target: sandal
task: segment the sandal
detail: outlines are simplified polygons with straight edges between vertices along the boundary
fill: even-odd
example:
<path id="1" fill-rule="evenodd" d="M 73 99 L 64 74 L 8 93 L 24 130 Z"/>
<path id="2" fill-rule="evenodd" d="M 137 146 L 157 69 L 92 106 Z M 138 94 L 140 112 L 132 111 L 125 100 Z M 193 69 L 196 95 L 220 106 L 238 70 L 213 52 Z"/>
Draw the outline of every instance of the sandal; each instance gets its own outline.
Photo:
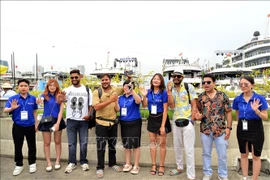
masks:
<path id="1" fill-rule="evenodd" d="M 152 168 L 150 172 L 152 174 L 150 175 L 155 175 L 157 171 L 157 169 L 156 164 L 152 164 Z M 156 170 L 153 170 L 153 168 L 154 166 L 155 168 L 154 169 Z"/>
<path id="2" fill-rule="evenodd" d="M 179 174 L 183 172 L 183 170 L 176 169 L 172 169 L 171 171 L 170 169 L 169 175 L 172 176 Z"/>
<path id="3" fill-rule="evenodd" d="M 120 168 L 118 165 L 115 165 L 111 167 L 113 171 L 117 172 L 119 172 L 117 173 L 122 172 L 121 166 Z"/>
<path id="4" fill-rule="evenodd" d="M 123 168 L 123 172 L 128 172 L 132 169 L 132 165 L 125 164 Z"/>
<path id="5" fill-rule="evenodd" d="M 158 175 L 159 176 L 163 176 L 165 172 L 165 171 L 164 167 L 165 166 L 159 166 Z M 162 171 L 161 172 L 160 168 L 163 168 L 164 170 Z"/>
<path id="6" fill-rule="evenodd" d="M 100 179 L 104 177 L 104 173 L 102 169 L 100 169 L 96 171 L 96 177 Z"/>

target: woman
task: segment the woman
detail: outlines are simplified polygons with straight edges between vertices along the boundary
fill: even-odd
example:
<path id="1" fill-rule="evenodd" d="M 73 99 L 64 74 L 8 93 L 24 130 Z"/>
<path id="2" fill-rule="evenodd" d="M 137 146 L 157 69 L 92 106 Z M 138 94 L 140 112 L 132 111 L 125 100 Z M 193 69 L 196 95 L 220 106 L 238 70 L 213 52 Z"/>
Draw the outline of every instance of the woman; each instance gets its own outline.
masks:
<path id="1" fill-rule="evenodd" d="M 140 109 L 141 97 L 133 90 L 135 86 L 131 82 L 130 80 L 126 80 L 123 84 L 124 90 L 124 95 L 119 98 L 120 114 L 121 134 L 122 138 L 122 142 L 125 149 L 125 154 L 126 164 L 124 165 L 123 172 L 129 172 L 131 169 L 131 174 L 138 174 L 139 172 L 139 165 L 140 151 L 141 133 L 142 121 L 140 113 Z M 131 151 L 133 148 L 134 158 L 134 165 L 132 170 L 131 159 Z"/>
<path id="2" fill-rule="evenodd" d="M 250 76 L 243 76 L 240 80 L 240 87 L 243 93 L 234 99 L 233 103 L 233 107 L 236 111 L 236 117 L 238 120 L 237 132 L 237 136 L 239 148 L 241 155 L 241 166 L 244 177 L 243 180 L 246 180 L 248 176 L 248 158 L 249 152 L 252 152 L 253 166 L 253 180 L 257 180 L 260 172 L 261 166 L 261 162 L 260 158 L 263 146 L 264 140 L 264 130 L 262 120 L 267 120 L 268 117 L 267 110 L 268 107 L 266 99 L 262 96 L 253 91 L 254 83 L 254 78 Z"/>
<path id="3" fill-rule="evenodd" d="M 148 106 L 149 114 L 147 129 L 149 131 L 150 143 L 150 152 L 152 163 L 152 168 L 150 172 L 153 175 L 155 175 L 157 171 L 156 159 L 156 155 L 157 141 L 159 139 L 160 145 L 160 165 L 158 171 L 158 176 L 164 176 L 164 164 L 166 153 L 166 134 L 171 132 L 171 128 L 170 123 L 168 117 L 168 97 L 167 92 L 165 89 L 164 79 L 160 73 L 156 73 L 151 80 L 151 86 L 149 90 L 143 89 L 145 88 L 140 88 L 141 93 L 143 97 L 142 105 L 144 107 Z M 159 134 L 159 138 L 158 137 Z"/>
<path id="4" fill-rule="evenodd" d="M 59 85 L 56 79 L 50 79 L 47 84 L 43 93 L 40 98 L 37 99 L 37 104 L 40 104 L 44 102 L 44 108 L 43 117 L 50 116 L 54 117 L 52 122 L 43 123 L 39 123 L 38 128 L 39 131 L 42 131 L 43 138 L 44 144 L 44 151 L 47 163 L 46 170 L 48 172 L 52 171 L 52 164 L 50 158 L 50 151 L 51 135 L 51 131 L 54 131 L 54 138 L 56 154 L 56 160 L 54 168 L 57 170 L 61 168 L 60 164 L 61 148 L 61 140 L 62 130 L 66 128 L 65 122 L 64 121 L 62 117 L 64 105 L 63 103 L 59 104 L 58 104 L 56 100 L 56 96 L 60 91 Z"/>

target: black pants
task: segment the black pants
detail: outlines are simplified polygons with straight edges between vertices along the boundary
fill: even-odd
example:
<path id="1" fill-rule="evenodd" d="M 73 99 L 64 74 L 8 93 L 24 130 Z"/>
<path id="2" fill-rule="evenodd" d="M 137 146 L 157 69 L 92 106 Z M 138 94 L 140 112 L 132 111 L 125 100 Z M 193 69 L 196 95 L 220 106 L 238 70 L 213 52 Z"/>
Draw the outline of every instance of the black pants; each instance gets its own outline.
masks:
<path id="1" fill-rule="evenodd" d="M 28 161 L 29 165 L 34 164 L 36 161 L 36 137 L 35 126 L 25 127 L 20 126 L 14 123 L 13 125 L 12 132 L 13 139 L 15 148 L 15 156 L 14 161 L 16 162 L 16 166 L 23 166 L 23 158 L 22 149 L 25 135 L 26 139 L 28 147 Z"/>
<path id="2" fill-rule="evenodd" d="M 104 169 L 104 160 L 106 145 L 106 141 L 108 141 L 108 145 L 109 153 L 108 151 L 109 161 L 109 167 L 111 167 L 114 165 L 116 165 L 116 151 L 115 147 L 117 142 L 117 125 L 114 125 L 109 127 L 96 124 L 96 135 L 97 149 L 97 153 L 98 161 L 97 170 L 100 169 Z"/>

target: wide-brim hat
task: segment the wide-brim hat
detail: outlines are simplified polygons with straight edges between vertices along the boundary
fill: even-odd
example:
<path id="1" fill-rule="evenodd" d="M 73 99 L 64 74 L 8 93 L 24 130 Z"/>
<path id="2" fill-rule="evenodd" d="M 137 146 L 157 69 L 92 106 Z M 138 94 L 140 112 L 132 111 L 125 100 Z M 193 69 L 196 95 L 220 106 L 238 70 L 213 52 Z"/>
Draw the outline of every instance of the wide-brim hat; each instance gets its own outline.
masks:
<path id="1" fill-rule="evenodd" d="M 178 69 L 175 69 L 172 75 L 179 75 L 184 76 L 184 73 L 182 69 L 176 68 Z"/>
<path id="2" fill-rule="evenodd" d="M 8 83 L 4 83 L 4 85 L 3 83 L 1 87 L 4 88 L 11 88 L 12 90 L 12 86 Z"/>

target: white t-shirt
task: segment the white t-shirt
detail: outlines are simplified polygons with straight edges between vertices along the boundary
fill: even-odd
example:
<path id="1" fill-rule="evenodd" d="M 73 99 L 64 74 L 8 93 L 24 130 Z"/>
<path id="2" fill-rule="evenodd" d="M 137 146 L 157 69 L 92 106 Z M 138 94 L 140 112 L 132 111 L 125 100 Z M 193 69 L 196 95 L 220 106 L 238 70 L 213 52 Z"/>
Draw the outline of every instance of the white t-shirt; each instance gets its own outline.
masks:
<path id="1" fill-rule="evenodd" d="M 78 120 L 83 120 L 83 117 L 89 114 L 88 109 L 88 104 L 87 106 L 88 100 L 88 94 L 84 85 L 79 86 L 81 87 L 77 87 L 71 86 L 62 90 L 66 92 L 67 99 L 66 116 L 67 119 Z M 92 92 L 90 88 L 89 90 L 89 106 L 93 105 L 92 104 Z"/>

